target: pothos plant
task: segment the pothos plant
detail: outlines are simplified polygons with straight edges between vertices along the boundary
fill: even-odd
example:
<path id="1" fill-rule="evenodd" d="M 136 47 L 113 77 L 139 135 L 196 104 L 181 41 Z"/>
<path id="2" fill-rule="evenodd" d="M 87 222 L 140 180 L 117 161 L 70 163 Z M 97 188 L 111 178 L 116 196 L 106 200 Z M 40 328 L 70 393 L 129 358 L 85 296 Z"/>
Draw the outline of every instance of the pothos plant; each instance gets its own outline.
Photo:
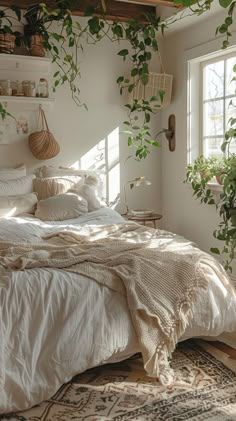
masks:
<path id="1" fill-rule="evenodd" d="M 212 247 L 211 252 L 221 256 L 226 270 L 232 272 L 232 263 L 236 257 L 236 168 L 236 155 L 230 152 L 230 147 L 233 143 L 236 144 L 236 117 L 231 117 L 228 122 L 229 127 L 225 134 L 224 141 L 221 146 L 222 153 L 224 154 L 221 159 L 213 157 L 209 158 L 199 157 L 190 165 L 187 168 L 186 182 L 190 183 L 193 190 L 193 195 L 203 203 L 210 205 L 215 205 L 220 218 L 219 226 L 214 230 L 213 234 L 216 239 L 224 243 L 223 248 Z M 215 176 L 222 185 L 222 191 L 218 198 L 213 194 L 209 184 Z M 235 73 L 232 81 L 236 81 L 236 64 L 233 69 Z M 236 109 L 236 105 L 232 100 L 229 106 Z"/>
<path id="2" fill-rule="evenodd" d="M 86 107 L 85 103 L 81 100 L 80 95 L 79 81 L 81 76 L 81 69 L 80 65 L 81 55 L 86 43 L 93 44 L 100 42 L 103 38 L 107 38 L 112 42 L 120 43 L 126 40 L 126 47 L 119 50 L 118 54 L 124 61 L 129 60 L 131 69 L 129 77 L 121 75 L 116 79 L 121 95 L 125 92 L 132 93 L 138 83 L 147 86 L 149 79 L 150 65 L 153 55 L 157 53 L 158 49 L 157 34 L 173 23 L 178 17 L 162 22 L 155 14 L 149 14 L 142 16 L 140 20 L 133 19 L 125 23 L 117 21 L 111 22 L 106 19 L 106 0 L 98 0 L 98 5 L 102 6 L 103 17 L 96 16 L 96 8 L 88 6 L 85 12 L 87 19 L 85 25 L 72 18 L 72 12 L 74 0 L 55 0 L 55 8 L 49 8 L 43 3 L 31 7 L 26 16 L 29 24 L 31 14 L 36 17 L 40 32 L 44 37 L 44 45 L 57 69 L 54 75 L 53 90 L 65 83 L 69 84 L 73 99 L 77 105 Z M 135 148 L 135 157 L 139 160 L 147 157 L 152 146 L 157 147 L 161 145 L 157 138 L 152 138 L 150 124 L 151 116 L 159 110 L 165 92 L 157 92 L 157 96 L 138 101 L 135 97 L 126 107 L 128 112 L 128 118 L 125 122 L 129 146 Z M 217 31 L 226 35 L 225 48 L 231 34 L 230 30 L 233 20 L 233 12 L 236 1 L 224 0 L 219 0 L 220 4 L 229 12 L 224 23 L 218 27 Z M 201 2 L 194 0 L 174 0 L 175 4 L 189 8 L 191 14 L 199 15 L 210 9 L 213 0 L 206 0 Z M 8 115 L 2 106 L 0 110 L 0 114 L 4 119 Z M 37 8 L 37 17 L 34 13 Z"/>

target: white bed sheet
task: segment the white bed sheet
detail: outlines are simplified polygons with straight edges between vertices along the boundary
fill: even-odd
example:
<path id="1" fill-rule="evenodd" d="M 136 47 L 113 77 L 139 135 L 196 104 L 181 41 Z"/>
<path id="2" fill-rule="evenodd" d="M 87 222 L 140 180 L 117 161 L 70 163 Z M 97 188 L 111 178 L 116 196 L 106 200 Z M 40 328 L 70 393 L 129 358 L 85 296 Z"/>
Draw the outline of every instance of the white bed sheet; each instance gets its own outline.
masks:
<path id="1" fill-rule="evenodd" d="M 62 384 L 70 380 L 72 376 L 89 368 L 109 362 L 115 362 L 126 358 L 140 350 L 129 314 L 126 301 L 124 297 L 82 276 L 61 270 L 49 269 L 32 269 L 25 272 L 14 272 L 10 275 L 0 279 L 4 286 L 0 290 L 0 413 L 4 413 L 28 408 L 53 395 Z M 206 275 L 209 280 L 209 290 L 200 292 L 193 311 L 194 316 L 182 339 L 197 336 L 217 337 L 236 347 L 236 337 L 229 332 L 236 332 L 236 297 L 228 293 L 226 288 L 222 286 L 214 272 L 206 266 Z M 79 218 L 63 222 L 46 223 L 30 216 L 0 219 L 0 239 L 19 241 L 40 242 L 42 235 L 55 230 L 73 228 L 90 225 L 104 225 L 114 223 L 120 224 L 124 222 L 123 218 L 112 209 L 104 208 Z"/>

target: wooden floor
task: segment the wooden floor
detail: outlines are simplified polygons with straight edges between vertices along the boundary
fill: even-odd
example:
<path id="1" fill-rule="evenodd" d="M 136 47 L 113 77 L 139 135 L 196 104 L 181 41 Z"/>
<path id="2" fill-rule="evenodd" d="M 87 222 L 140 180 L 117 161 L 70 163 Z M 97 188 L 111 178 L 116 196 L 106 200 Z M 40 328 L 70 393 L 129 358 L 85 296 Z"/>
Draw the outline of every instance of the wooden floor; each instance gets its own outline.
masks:
<path id="1" fill-rule="evenodd" d="M 236 349 L 234 349 L 227 345 L 222 343 L 223 342 L 207 342 L 202 340 L 198 340 L 198 343 L 206 350 L 219 360 L 226 366 L 236 373 Z"/>

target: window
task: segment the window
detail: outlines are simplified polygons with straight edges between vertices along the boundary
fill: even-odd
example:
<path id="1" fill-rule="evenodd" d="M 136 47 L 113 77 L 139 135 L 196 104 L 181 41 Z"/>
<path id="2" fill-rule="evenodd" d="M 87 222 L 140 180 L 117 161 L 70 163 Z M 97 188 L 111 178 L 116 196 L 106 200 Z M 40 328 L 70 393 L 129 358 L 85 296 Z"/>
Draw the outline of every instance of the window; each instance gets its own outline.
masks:
<path id="1" fill-rule="evenodd" d="M 221 149 L 221 145 L 224 139 L 224 135 L 229 126 L 228 122 L 230 117 L 235 116 L 235 108 L 230 103 L 236 104 L 236 81 L 231 82 L 234 76 L 233 71 L 233 67 L 236 63 L 236 45 L 226 52 L 219 51 L 196 58 L 197 51 L 190 52 L 191 58 L 187 60 L 188 64 L 188 130 L 187 134 L 188 144 L 188 163 L 192 163 L 197 157 L 202 154 L 206 157 L 217 156 L 223 156 Z M 236 143 L 231 143 L 231 152 L 236 154 Z"/>
<path id="2" fill-rule="evenodd" d="M 230 55 L 226 55 L 209 61 L 205 61 L 201 63 L 202 95 L 200 101 L 200 119 L 202 115 L 202 118 L 200 122 L 202 135 L 201 138 L 200 151 L 205 157 L 218 156 L 222 156 L 221 145 L 223 141 L 225 132 L 229 127 L 228 122 L 231 116 L 235 115 L 235 109 L 232 105 L 232 103 L 236 97 L 236 81 L 232 81 L 233 77 L 233 67 L 236 63 L 236 53 Z M 231 152 L 236 154 L 236 143 L 231 144 Z"/>

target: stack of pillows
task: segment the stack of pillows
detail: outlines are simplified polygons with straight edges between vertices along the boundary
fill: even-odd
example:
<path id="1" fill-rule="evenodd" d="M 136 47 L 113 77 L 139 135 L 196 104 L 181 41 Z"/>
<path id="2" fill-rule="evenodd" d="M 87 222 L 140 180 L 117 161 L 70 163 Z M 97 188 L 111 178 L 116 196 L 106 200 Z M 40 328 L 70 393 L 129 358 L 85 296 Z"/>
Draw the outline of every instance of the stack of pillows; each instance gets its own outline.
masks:
<path id="1" fill-rule="evenodd" d="M 98 198 L 98 190 L 99 180 L 95 173 L 84 170 L 77 170 L 69 168 L 57 168 L 44 166 L 36 171 L 37 178 L 34 179 L 34 191 L 37 193 L 39 202 L 35 214 L 39 219 L 50 221 L 65 220 L 75 218 L 84 214 L 101 208 L 101 202 Z"/>
<path id="2" fill-rule="evenodd" d="M 38 201 L 37 196 L 33 191 L 33 181 L 35 177 L 34 175 L 26 175 L 26 169 L 25 165 L 21 165 L 16 168 L 0 168 L 0 217 L 12 216 L 16 216 L 22 213 L 34 213 L 36 203 Z"/>
<path id="3" fill-rule="evenodd" d="M 84 214 L 101 208 L 102 204 L 98 197 L 99 180 L 95 173 L 84 170 L 76 170 L 69 168 L 59 168 L 43 166 L 36 171 L 36 176 L 32 175 L 26 176 L 26 168 L 22 164 L 20 167 L 12 169 L 0 169 L 0 216 L 15 216 L 21 213 L 35 213 L 35 216 L 42 220 L 51 221 L 55 221 L 76 218 Z"/>

